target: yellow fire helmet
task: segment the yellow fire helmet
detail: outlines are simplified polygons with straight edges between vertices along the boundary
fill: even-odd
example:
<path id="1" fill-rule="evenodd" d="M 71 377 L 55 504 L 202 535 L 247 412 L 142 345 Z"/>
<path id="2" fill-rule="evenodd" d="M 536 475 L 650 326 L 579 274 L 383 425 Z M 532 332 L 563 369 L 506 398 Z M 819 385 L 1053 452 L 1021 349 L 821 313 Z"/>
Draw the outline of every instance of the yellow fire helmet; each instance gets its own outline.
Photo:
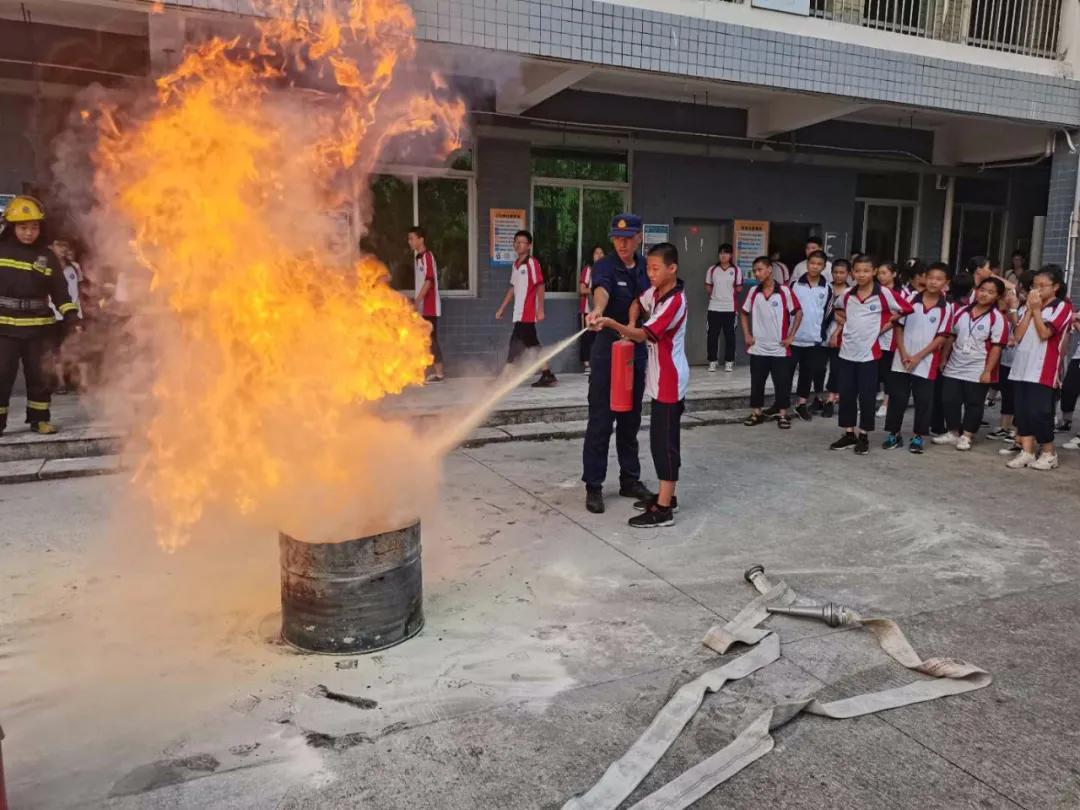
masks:
<path id="1" fill-rule="evenodd" d="M 44 207 L 40 201 L 30 196 L 17 196 L 8 203 L 4 212 L 4 218 L 7 223 L 18 223 L 45 220 L 45 214 Z"/>

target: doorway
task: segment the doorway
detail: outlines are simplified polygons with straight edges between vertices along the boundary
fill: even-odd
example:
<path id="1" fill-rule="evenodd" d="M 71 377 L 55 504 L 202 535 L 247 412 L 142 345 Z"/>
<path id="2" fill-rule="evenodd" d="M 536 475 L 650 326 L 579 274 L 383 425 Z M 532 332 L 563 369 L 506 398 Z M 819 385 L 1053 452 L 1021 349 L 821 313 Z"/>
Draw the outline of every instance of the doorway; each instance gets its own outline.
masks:
<path id="1" fill-rule="evenodd" d="M 771 222 L 769 232 L 769 253 L 780 251 L 780 259 L 791 271 L 800 262 L 804 260 L 806 255 L 806 241 L 812 237 L 820 239 L 824 238 L 820 224 L 812 223 L 785 223 Z M 749 273 L 751 268 L 742 268 L 745 273 Z"/>
<path id="2" fill-rule="evenodd" d="M 715 263 L 720 244 L 733 241 L 733 223 L 729 220 L 704 220 L 676 218 L 671 233 L 671 240 L 679 252 L 679 277 L 683 279 L 688 311 L 687 331 L 685 344 L 688 362 L 693 366 L 707 363 L 706 333 L 708 301 L 704 286 L 706 270 Z M 749 268 L 742 268 L 745 273 Z"/>
<path id="3" fill-rule="evenodd" d="M 964 267 L 968 259 L 979 255 L 1000 261 L 1003 257 L 1001 247 L 1005 210 L 993 206 L 961 204 L 954 211 L 951 239 L 953 248 L 953 266 L 957 269 Z"/>

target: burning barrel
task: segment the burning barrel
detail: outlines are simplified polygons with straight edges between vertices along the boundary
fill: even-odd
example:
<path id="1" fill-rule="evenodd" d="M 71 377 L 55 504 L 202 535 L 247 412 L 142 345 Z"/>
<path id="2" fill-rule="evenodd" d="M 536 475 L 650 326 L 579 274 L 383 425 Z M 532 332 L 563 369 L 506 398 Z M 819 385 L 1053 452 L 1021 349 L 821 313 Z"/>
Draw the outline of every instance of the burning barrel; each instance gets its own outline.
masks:
<path id="1" fill-rule="evenodd" d="M 282 623 L 282 637 L 292 645 L 306 651 L 331 654 L 350 654 L 371 652 L 395 645 L 417 634 L 423 627 L 420 523 L 416 522 L 403 528 L 336 543 L 309 543 L 280 532 Z"/>

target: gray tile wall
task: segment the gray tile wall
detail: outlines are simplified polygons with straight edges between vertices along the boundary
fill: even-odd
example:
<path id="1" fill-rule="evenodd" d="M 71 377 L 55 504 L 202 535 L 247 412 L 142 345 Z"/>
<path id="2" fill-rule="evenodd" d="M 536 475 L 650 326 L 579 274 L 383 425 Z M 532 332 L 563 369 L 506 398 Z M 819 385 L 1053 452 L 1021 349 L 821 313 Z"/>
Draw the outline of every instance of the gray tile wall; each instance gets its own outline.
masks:
<path id="1" fill-rule="evenodd" d="M 1043 248 L 1043 262 L 1064 264 L 1066 258 L 1068 234 L 1068 225 L 1076 188 L 1078 164 L 1078 154 L 1070 152 L 1064 137 L 1059 136 L 1051 166 L 1051 182 L 1046 217 L 1045 234 Z M 1080 278 L 1074 277 L 1072 294 L 1074 298 L 1080 294 Z M 1074 135 L 1074 143 L 1078 142 Z"/>
<path id="2" fill-rule="evenodd" d="M 595 0 L 412 0 L 421 39 L 557 58 L 796 91 L 808 91 L 872 101 L 1073 126 L 1080 124 L 1080 82 L 878 49 L 652 11 Z M 897 36 L 898 50 L 904 38 Z"/>

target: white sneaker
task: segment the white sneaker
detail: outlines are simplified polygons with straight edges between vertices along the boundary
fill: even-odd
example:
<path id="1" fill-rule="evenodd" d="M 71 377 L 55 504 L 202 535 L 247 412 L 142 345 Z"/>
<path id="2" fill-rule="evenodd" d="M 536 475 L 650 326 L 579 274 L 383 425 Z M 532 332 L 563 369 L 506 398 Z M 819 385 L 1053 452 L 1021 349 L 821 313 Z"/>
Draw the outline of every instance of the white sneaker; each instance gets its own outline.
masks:
<path id="1" fill-rule="evenodd" d="M 1006 463 L 1006 466 L 1011 469 L 1020 469 L 1031 466 L 1036 462 L 1036 457 L 1031 453 L 1022 450 L 1015 458 Z"/>
<path id="2" fill-rule="evenodd" d="M 1058 468 L 1059 464 L 1059 460 L 1056 453 L 1044 453 L 1040 455 L 1038 459 L 1034 461 L 1029 465 L 1031 469 L 1040 470 L 1052 470 Z"/>
<path id="3" fill-rule="evenodd" d="M 717 362 L 710 362 L 708 366 L 708 372 L 713 373 L 717 372 L 718 368 Z"/>
<path id="4" fill-rule="evenodd" d="M 959 441 L 958 435 L 948 432 L 938 436 L 934 436 L 931 440 L 934 445 L 957 445 Z"/>
<path id="5" fill-rule="evenodd" d="M 1068 441 L 1063 444 L 1063 448 L 1073 450 L 1080 450 L 1080 433 Z"/>
<path id="6" fill-rule="evenodd" d="M 879 419 L 886 417 L 887 413 L 887 409 L 885 405 L 881 404 L 878 408 L 874 416 Z"/>
<path id="7" fill-rule="evenodd" d="M 724 372 L 730 373 L 734 371 L 734 362 L 725 362 L 724 367 Z"/>
<path id="8" fill-rule="evenodd" d="M 967 435 L 962 435 L 957 438 L 955 443 L 957 451 L 969 451 L 972 447 L 971 439 Z"/>

